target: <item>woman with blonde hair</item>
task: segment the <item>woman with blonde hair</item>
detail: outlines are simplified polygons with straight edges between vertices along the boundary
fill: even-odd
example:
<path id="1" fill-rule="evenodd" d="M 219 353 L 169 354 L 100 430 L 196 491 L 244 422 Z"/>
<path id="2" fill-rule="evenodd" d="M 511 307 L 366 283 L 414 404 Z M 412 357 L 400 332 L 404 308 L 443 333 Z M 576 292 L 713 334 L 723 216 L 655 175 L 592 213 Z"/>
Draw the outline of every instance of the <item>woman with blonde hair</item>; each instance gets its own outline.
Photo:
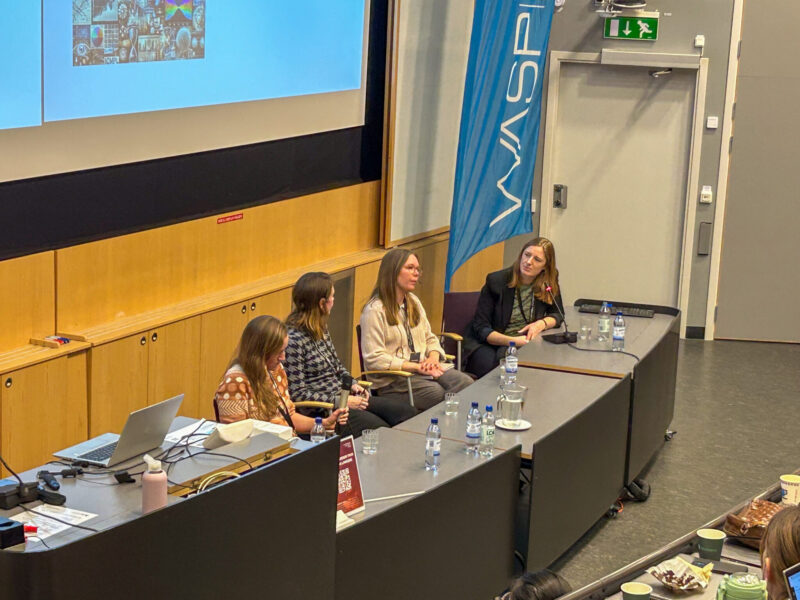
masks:
<path id="1" fill-rule="evenodd" d="M 389 397 L 373 397 L 357 383 L 339 359 L 328 330 L 328 322 L 334 305 L 335 291 L 332 279 L 327 273 L 313 272 L 302 275 L 295 284 L 292 293 L 293 309 L 287 320 L 289 339 L 284 366 L 288 375 L 290 392 L 295 401 L 318 401 L 337 404 L 342 390 L 349 390 L 348 406 L 350 410 L 348 426 L 344 431 L 358 437 L 363 429 L 393 426 L 415 415 L 415 409 L 408 404 Z M 322 412 L 318 409 L 306 409 L 305 415 L 316 416 Z"/>
<path id="2" fill-rule="evenodd" d="M 362 311 L 360 322 L 362 332 L 361 346 L 365 369 L 370 370 L 401 370 L 413 373 L 411 380 L 415 406 L 423 411 L 443 400 L 445 392 L 458 392 L 472 383 L 472 378 L 453 368 L 452 364 L 442 362 L 444 352 L 436 336 L 432 331 L 422 304 L 414 294 L 421 272 L 418 256 L 407 249 L 395 248 L 386 253 L 381 262 L 376 283 L 370 299 Z M 407 401 L 407 381 L 387 376 L 373 378 L 373 384 L 381 396 L 388 393 L 404 395 Z"/>
<path id="3" fill-rule="evenodd" d="M 784 600 L 790 596 L 783 574 L 784 570 L 800 563 L 800 506 L 789 506 L 781 510 L 771 518 L 761 542 L 761 558 L 763 575 L 767 583 L 768 600 Z"/>
<path id="4" fill-rule="evenodd" d="M 465 333 L 464 356 L 467 371 L 481 377 L 496 367 L 504 356 L 510 343 L 514 342 L 517 347 L 525 345 L 533 338 L 548 329 L 558 327 L 562 320 L 559 314 L 563 309 L 553 244 L 547 238 L 539 237 L 531 240 L 525 244 L 511 267 L 489 274 L 481 291 L 475 315 Z"/>
<path id="5" fill-rule="evenodd" d="M 284 324 L 277 318 L 270 316 L 260 316 L 251 320 L 245 327 L 234 357 L 223 377 L 214 399 L 221 423 L 228 423 L 251 418 L 289 426 L 300 435 L 309 433 L 314 423 L 314 419 L 296 412 L 288 391 L 287 377 L 281 363 L 285 357 L 285 349 L 288 343 L 288 333 Z M 333 430 L 337 422 L 343 424 L 347 422 L 348 412 L 347 408 L 333 411 L 331 415 L 322 420 L 326 430 Z"/>

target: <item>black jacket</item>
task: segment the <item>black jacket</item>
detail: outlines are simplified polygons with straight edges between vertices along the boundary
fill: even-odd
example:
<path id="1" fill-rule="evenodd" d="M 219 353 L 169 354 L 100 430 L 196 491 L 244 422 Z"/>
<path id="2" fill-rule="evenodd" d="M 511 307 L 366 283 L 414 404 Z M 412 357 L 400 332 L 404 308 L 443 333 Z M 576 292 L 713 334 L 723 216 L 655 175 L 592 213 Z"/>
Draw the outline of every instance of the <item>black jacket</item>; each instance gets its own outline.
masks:
<path id="1" fill-rule="evenodd" d="M 515 288 L 507 287 L 512 277 L 512 267 L 488 274 L 481 291 L 475 315 L 464 333 L 463 352 L 465 358 L 482 344 L 485 344 L 488 336 L 493 330 L 503 334 L 510 321 L 515 299 Z M 536 298 L 534 302 L 534 320 L 538 320 L 547 316 L 555 318 L 558 327 L 562 321 L 558 310 L 555 305 L 543 302 Z M 563 310 L 563 303 L 559 292 L 555 298 L 559 309 Z"/>

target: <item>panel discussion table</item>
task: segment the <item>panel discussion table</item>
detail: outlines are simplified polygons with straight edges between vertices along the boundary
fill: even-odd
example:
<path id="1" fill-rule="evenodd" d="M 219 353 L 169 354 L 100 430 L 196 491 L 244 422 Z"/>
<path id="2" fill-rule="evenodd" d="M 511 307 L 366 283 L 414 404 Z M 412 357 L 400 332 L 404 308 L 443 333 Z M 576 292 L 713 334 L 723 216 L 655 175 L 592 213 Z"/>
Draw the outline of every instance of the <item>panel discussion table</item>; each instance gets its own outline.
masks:
<path id="1" fill-rule="evenodd" d="M 626 350 L 640 358 L 614 352 L 584 351 L 565 345 L 554 345 L 537 338 L 521 348 L 518 380 L 530 390 L 521 416 L 533 426 L 522 432 L 496 430 L 495 444 L 499 450 L 520 444 L 523 459 L 531 459 L 530 497 L 518 527 L 517 547 L 525 557 L 528 571 L 549 566 L 601 518 L 618 497 L 623 487 L 639 474 L 661 446 L 673 414 L 677 347 L 678 318 L 676 314 L 658 314 L 653 318 L 627 318 Z M 483 412 L 485 404 L 495 405 L 501 387 L 498 368 L 458 394 L 460 402 L 457 416 L 444 415 L 444 405 L 438 405 L 395 428 L 424 436 L 432 416 L 438 417 L 444 438 L 463 442 L 467 415 L 471 402 L 476 401 Z M 566 314 L 568 324 L 578 324 L 578 310 L 568 306 Z M 607 347 L 593 341 L 577 343 L 578 347 L 602 351 Z"/>
<path id="2" fill-rule="evenodd" d="M 507 585 L 513 574 L 514 507 L 520 459 L 519 446 L 496 454 L 490 459 L 467 457 L 458 443 L 444 442 L 439 473 L 424 470 L 424 441 L 414 434 L 388 429 L 380 431 L 380 448 L 375 456 L 358 455 L 367 510 L 355 516 L 355 523 L 336 534 L 336 517 L 339 450 L 338 437 L 316 445 L 297 439 L 291 444 L 267 433 L 213 450 L 217 456 L 193 449 L 196 455 L 175 465 L 168 474 L 174 490 L 195 486 L 210 472 L 245 466 L 240 459 L 263 464 L 206 491 L 183 498 L 170 495 L 168 507 L 141 515 L 141 483 L 116 484 L 112 475 L 84 475 L 76 479 L 58 477 L 67 507 L 98 515 L 81 524 L 97 532 L 72 527 L 45 539 L 47 546 L 35 540 L 0 551 L 0 580 L 5 584 L 1 598 L 20 599 L 183 597 L 208 598 L 245 594 L 249 597 L 375 598 L 446 597 L 455 590 L 462 597 L 489 597 Z M 113 468 L 142 471 L 138 458 Z M 196 421 L 180 416 L 173 424 L 173 431 Z M 38 468 L 21 474 L 24 481 L 35 481 Z M 476 580 L 463 577 L 463 568 L 482 575 Z M 20 507 L 0 512 L 7 517 L 22 511 Z M 25 505 L 37 509 L 38 502 Z"/>

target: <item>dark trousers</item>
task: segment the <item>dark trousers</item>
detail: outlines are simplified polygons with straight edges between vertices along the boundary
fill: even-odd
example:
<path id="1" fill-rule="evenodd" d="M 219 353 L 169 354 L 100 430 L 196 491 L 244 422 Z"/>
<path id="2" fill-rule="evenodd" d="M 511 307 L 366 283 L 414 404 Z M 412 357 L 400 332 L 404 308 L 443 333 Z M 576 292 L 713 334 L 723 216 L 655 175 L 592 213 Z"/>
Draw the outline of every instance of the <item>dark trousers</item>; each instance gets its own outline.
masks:
<path id="1" fill-rule="evenodd" d="M 507 350 L 507 346 L 496 346 L 488 344 L 482 344 L 468 356 L 466 363 L 466 371 L 473 374 L 479 378 L 482 377 L 497 367 L 501 358 L 505 356 Z"/>

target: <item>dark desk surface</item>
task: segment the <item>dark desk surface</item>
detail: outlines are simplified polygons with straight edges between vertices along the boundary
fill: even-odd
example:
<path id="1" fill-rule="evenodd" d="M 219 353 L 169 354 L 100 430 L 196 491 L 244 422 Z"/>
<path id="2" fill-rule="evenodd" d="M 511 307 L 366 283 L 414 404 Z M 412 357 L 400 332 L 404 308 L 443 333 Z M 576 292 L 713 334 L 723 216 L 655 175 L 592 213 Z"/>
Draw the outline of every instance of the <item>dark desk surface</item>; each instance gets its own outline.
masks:
<path id="1" fill-rule="evenodd" d="M 96 514 L 97 516 L 81 524 L 98 530 L 105 530 L 137 518 L 141 516 L 141 477 L 135 477 L 135 483 L 117 485 L 113 475 L 92 475 L 90 469 L 86 469 L 86 473 L 79 478 L 56 478 L 62 484 L 59 492 L 67 497 L 65 507 Z M 180 462 L 169 471 L 169 480 L 183 482 L 237 462 L 231 458 L 202 454 L 203 449 L 193 447 L 191 451 L 199 455 Z M 229 445 L 218 451 L 240 458 L 249 458 L 260 452 L 266 452 L 287 442 L 270 434 L 265 433 L 249 439 L 240 444 Z M 45 539 L 50 548 L 61 546 L 92 533 L 73 527 Z M 24 481 L 36 481 L 38 471 L 44 469 L 55 471 L 64 468 L 57 465 L 47 465 L 19 474 Z M 144 470 L 139 457 L 112 467 L 114 471 L 126 469 L 136 472 Z M 14 551 L 42 551 L 47 549 L 40 543 L 32 540 L 26 545 L 21 545 L 8 549 Z M 174 431 L 197 421 L 184 417 L 176 417 L 169 431 Z M 8 517 L 26 510 L 23 506 L 8 510 L 0 510 L 0 516 Z M 176 496 L 168 495 L 168 505 L 185 500 Z M 29 505 L 35 509 L 38 501 Z M 165 444 L 162 449 L 168 448 L 172 444 Z"/>
<path id="2" fill-rule="evenodd" d="M 535 369 L 519 368 L 518 382 L 528 387 L 528 395 L 522 413 L 522 418 L 530 422 L 533 427 L 524 431 L 509 431 L 496 428 L 495 448 L 506 449 L 521 444 L 523 458 L 530 458 L 533 445 L 557 430 L 599 399 L 618 384 L 618 380 L 563 372 Z M 424 435 L 432 417 L 438 417 L 443 437 L 463 444 L 466 427 L 466 418 L 472 401 L 479 402 L 481 413 L 488 403 L 497 411 L 496 400 L 500 392 L 499 370 L 494 370 L 458 394 L 460 402 L 458 415 L 445 415 L 443 402 L 394 428 Z M 420 449 L 425 447 L 420 441 Z"/>
<path id="3" fill-rule="evenodd" d="M 358 522 L 372 517 L 400 504 L 411 501 L 416 497 L 446 483 L 490 459 L 470 456 L 465 453 L 463 443 L 442 439 L 441 462 L 438 472 L 427 471 L 424 466 L 425 454 L 425 441 L 423 436 L 398 429 L 381 428 L 378 433 L 379 439 L 378 453 L 371 455 L 362 454 L 362 443 L 360 438 L 355 441 L 359 471 L 365 503 L 365 511 L 352 517 Z M 394 499 L 374 500 L 404 494 L 415 494 Z"/>
<path id="4" fill-rule="evenodd" d="M 595 352 L 581 351 L 564 344 L 558 345 L 549 343 L 538 337 L 519 349 L 519 361 L 541 368 L 603 375 L 621 378 L 631 373 L 636 365 L 636 360 L 631 356 L 615 352 Z M 676 317 L 669 315 L 657 314 L 652 318 L 625 317 L 626 325 L 625 351 L 632 353 L 643 359 L 669 331 Z M 576 307 L 566 307 L 564 312 L 571 331 L 579 331 L 581 316 L 587 316 L 593 319 L 593 336 L 596 332 L 596 315 L 580 313 Z M 578 340 L 576 346 L 593 350 L 610 349 L 610 342 L 604 343 Z"/>

